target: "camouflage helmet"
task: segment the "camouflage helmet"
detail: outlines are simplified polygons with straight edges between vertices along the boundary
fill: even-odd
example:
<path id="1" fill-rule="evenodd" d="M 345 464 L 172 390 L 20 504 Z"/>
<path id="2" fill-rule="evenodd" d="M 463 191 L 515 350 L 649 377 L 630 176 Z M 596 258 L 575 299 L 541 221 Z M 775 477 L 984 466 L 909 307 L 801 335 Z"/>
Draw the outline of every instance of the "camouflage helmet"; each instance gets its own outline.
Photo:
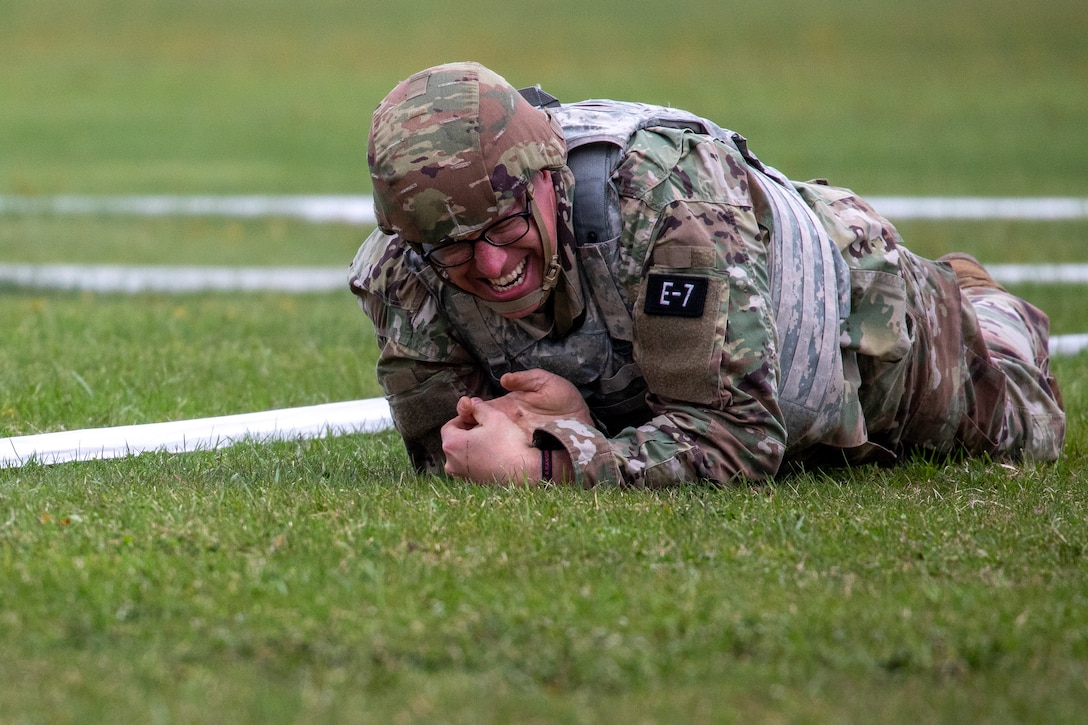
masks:
<path id="1" fill-rule="evenodd" d="M 446 238 L 472 235 L 497 219 L 519 210 L 530 179 L 538 170 L 560 168 L 565 164 L 566 146 L 560 126 L 545 112 L 532 106 L 502 77 L 477 63 L 442 64 L 419 72 L 398 84 L 378 106 L 373 116 L 368 147 L 368 162 L 373 183 L 375 212 L 381 229 L 414 244 L 434 244 Z"/>

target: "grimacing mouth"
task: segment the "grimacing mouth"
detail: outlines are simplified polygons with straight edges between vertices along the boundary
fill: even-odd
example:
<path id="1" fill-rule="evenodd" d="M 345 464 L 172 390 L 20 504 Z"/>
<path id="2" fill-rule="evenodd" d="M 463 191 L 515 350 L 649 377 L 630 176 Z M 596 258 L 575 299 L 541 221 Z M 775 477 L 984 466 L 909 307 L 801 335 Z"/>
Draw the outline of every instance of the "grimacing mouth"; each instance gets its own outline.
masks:
<path id="1" fill-rule="evenodd" d="M 487 279 L 488 284 L 498 292 L 503 292 L 513 288 L 522 283 L 527 265 L 528 261 L 528 257 L 524 257 L 521 261 L 510 273 L 498 278 L 491 278 Z"/>

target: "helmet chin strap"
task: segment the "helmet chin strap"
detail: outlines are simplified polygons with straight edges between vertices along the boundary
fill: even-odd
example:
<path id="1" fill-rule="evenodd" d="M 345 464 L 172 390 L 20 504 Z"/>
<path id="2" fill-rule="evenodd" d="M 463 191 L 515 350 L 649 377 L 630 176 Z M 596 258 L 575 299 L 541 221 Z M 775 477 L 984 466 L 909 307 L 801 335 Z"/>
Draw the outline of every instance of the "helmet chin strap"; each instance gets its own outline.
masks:
<path id="1" fill-rule="evenodd" d="M 544 272 L 541 287 L 514 299 L 500 302 L 496 301 L 479 300 L 479 303 L 504 316 L 521 314 L 534 311 L 546 302 L 557 283 L 561 268 L 557 246 L 544 221 L 539 205 L 531 204 L 532 217 L 541 237 L 543 257 L 547 266 Z"/>

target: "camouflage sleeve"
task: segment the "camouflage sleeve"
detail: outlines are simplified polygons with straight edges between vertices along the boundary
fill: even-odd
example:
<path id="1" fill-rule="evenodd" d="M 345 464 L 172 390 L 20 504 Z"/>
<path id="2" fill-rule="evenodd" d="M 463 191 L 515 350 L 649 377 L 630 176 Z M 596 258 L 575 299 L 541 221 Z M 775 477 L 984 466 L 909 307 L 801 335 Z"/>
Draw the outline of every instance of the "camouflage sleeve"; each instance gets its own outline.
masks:
<path id="1" fill-rule="evenodd" d="M 569 421 L 556 421 L 542 430 L 570 453 L 579 483 L 586 485 L 614 483 L 642 487 L 670 485 L 683 481 L 759 480 L 777 473 L 785 452 L 786 431 L 777 399 L 777 347 L 771 300 L 766 230 L 759 226 L 747 186 L 745 166 L 736 150 L 702 135 L 674 129 L 656 129 L 638 134 L 615 179 L 621 193 L 625 243 L 644 271 L 632 280 L 635 355 L 649 388 L 648 403 L 655 416 L 645 424 L 608 438 L 600 431 Z"/>
<path id="2" fill-rule="evenodd" d="M 436 300 L 416 273 L 421 263 L 392 238 L 376 230 L 362 245 L 352 265 L 349 280 L 350 289 L 358 297 L 361 308 L 373 323 L 380 350 L 376 376 L 389 402 L 394 423 L 404 442 L 413 465 L 420 472 L 443 473 L 444 459 L 441 448 L 440 428 L 455 415 L 455 404 L 461 395 L 492 396 L 485 392 L 487 384 L 479 367 L 461 344 L 445 316 L 440 312 Z"/>

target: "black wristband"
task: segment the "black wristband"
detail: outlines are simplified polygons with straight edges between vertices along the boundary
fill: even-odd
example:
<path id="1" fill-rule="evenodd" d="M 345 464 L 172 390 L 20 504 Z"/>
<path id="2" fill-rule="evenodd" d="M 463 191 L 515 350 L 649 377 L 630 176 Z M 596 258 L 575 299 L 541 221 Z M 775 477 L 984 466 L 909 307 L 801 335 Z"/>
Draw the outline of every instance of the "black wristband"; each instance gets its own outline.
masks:
<path id="1" fill-rule="evenodd" d="M 551 481 L 553 476 L 552 465 L 552 451 L 549 449 L 541 449 L 541 462 L 542 480 L 547 481 Z"/>

